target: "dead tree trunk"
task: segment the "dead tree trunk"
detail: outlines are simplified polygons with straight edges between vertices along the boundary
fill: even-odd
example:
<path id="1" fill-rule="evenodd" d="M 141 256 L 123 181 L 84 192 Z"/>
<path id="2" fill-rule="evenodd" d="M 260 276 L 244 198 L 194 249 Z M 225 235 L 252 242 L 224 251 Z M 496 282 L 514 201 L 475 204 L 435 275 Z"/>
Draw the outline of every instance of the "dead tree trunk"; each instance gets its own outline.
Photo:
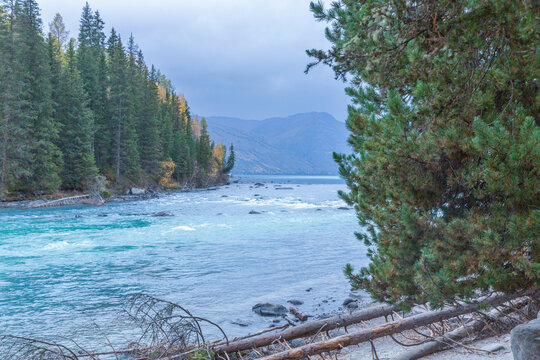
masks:
<path id="1" fill-rule="evenodd" d="M 290 306 L 289 309 L 290 313 L 294 315 L 299 320 L 303 322 L 307 320 L 308 318 L 308 316 L 302 313 L 300 310 L 293 306 Z"/>
<path id="2" fill-rule="evenodd" d="M 321 331 L 326 331 L 355 324 L 361 322 L 388 315 L 397 309 L 393 306 L 383 305 L 377 305 L 353 313 L 348 315 L 341 315 L 321 320 L 314 321 L 297 326 L 289 328 L 283 331 L 264 335 L 259 337 L 230 342 L 227 344 L 221 344 L 214 346 L 212 350 L 217 354 L 228 353 L 232 353 L 267 346 L 277 341 L 288 341 L 294 339 L 316 334 Z"/>
<path id="3" fill-rule="evenodd" d="M 313 355 L 342 349 L 342 348 L 400 332 L 423 326 L 472 312 L 478 309 L 480 305 L 498 305 L 512 299 L 518 296 L 504 295 L 497 295 L 489 298 L 481 303 L 477 304 L 466 305 L 456 308 L 425 313 L 371 328 L 365 329 L 349 334 L 336 337 L 326 341 L 322 341 L 306 345 L 262 358 L 261 360 L 278 360 L 301 359 Z"/>
<path id="4" fill-rule="evenodd" d="M 415 360 L 443 350 L 451 346 L 456 342 L 470 336 L 471 334 L 480 332 L 486 324 L 486 321 L 499 319 L 513 310 L 512 308 L 508 307 L 501 311 L 494 309 L 485 315 L 485 318 L 476 319 L 442 336 L 433 338 L 433 341 L 420 345 L 400 355 L 393 360 Z M 517 300 L 515 306 L 520 307 L 526 303 L 527 298 L 522 298 Z"/>

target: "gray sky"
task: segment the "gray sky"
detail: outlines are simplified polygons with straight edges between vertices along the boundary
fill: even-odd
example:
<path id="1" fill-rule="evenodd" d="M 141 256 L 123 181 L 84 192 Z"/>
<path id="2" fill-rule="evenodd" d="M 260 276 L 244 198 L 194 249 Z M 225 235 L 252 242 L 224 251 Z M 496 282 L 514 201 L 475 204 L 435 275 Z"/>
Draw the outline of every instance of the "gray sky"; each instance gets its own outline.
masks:
<path id="1" fill-rule="evenodd" d="M 256 119 L 289 115 L 300 112 L 319 111 L 328 112 L 341 121 L 345 120 L 348 100 L 344 92 L 344 84 L 334 78 L 330 69 L 322 66 L 315 68 L 306 76 L 303 71 L 309 60 L 304 50 L 310 48 L 327 48 L 329 44 L 324 37 L 324 24 L 316 22 L 309 11 L 309 0 L 89 0 L 92 10 L 99 10 L 106 24 L 107 35 L 113 25 L 120 33 L 125 42 L 131 32 L 144 53 L 147 63 L 156 65 L 173 83 L 179 93 L 184 93 L 193 113 L 208 116 L 217 115 Z M 86 0 L 38 0 L 42 11 L 44 29 L 48 32 L 48 24 L 57 12 L 61 13 L 72 36 L 76 38 L 81 11 Z"/>

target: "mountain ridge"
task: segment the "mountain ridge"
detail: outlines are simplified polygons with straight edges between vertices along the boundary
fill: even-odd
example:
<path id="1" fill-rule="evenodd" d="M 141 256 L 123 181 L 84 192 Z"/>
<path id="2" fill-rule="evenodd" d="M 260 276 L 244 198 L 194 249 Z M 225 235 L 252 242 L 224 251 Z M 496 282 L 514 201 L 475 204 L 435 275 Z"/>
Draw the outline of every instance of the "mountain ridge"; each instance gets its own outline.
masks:
<path id="1" fill-rule="evenodd" d="M 240 174 L 323 175 L 338 175 L 338 169 L 333 159 L 332 152 L 345 153 L 349 151 L 347 143 L 348 132 L 344 123 L 338 121 L 328 113 L 311 112 L 309 113 L 300 113 L 285 117 L 274 117 L 262 120 L 249 120 L 231 117 L 211 116 L 206 118 L 209 130 L 216 141 L 227 145 L 234 144 L 236 156 L 236 163 L 234 173 Z"/>

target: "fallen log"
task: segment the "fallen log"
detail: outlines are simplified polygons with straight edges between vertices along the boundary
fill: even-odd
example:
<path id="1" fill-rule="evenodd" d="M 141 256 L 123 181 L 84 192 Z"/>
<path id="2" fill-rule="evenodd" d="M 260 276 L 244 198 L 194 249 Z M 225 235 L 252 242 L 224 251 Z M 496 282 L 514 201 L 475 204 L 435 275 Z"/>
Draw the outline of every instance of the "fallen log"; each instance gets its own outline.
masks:
<path id="1" fill-rule="evenodd" d="M 308 316 L 302 313 L 300 310 L 293 306 L 290 306 L 289 309 L 290 313 L 294 315 L 297 319 L 303 322 L 307 320 L 308 318 Z"/>
<path id="2" fill-rule="evenodd" d="M 427 342 L 399 355 L 399 356 L 393 360 L 415 360 L 443 350 L 453 345 L 460 340 L 469 337 L 471 334 L 480 332 L 486 326 L 486 320 L 496 321 L 512 311 L 514 309 L 507 307 L 500 311 L 496 309 L 494 309 L 487 313 L 483 319 L 479 318 L 472 321 L 457 328 L 442 336 L 436 337 L 431 341 Z M 527 302 L 528 298 L 521 298 L 516 301 L 515 306 L 521 307 Z"/>
<path id="3" fill-rule="evenodd" d="M 321 341 L 285 351 L 262 358 L 261 360 L 278 360 L 301 359 L 313 355 L 342 349 L 342 348 L 400 332 L 408 330 L 473 312 L 482 306 L 488 305 L 493 306 L 498 305 L 518 297 L 518 295 L 496 295 L 476 304 L 471 304 L 449 309 L 430 312 L 413 316 L 371 328 L 361 330 L 348 334 L 336 337 L 326 341 Z"/>
<path id="4" fill-rule="evenodd" d="M 84 195 L 81 195 L 62 198 L 54 200 L 37 203 L 33 203 L 28 206 L 29 209 L 46 208 L 50 207 L 63 206 L 75 205 L 79 204 L 100 206 L 104 204 L 103 199 L 98 194 L 98 196 L 88 194 Z"/>
<path id="5" fill-rule="evenodd" d="M 340 315 L 325 319 L 313 321 L 297 326 L 288 328 L 282 331 L 244 340 L 230 342 L 227 344 L 224 343 L 213 346 L 212 349 L 216 354 L 231 353 L 253 349 L 269 345 L 278 341 L 287 341 L 316 334 L 321 331 L 326 331 L 347 326 L 380 317 L 389 315 L 396 310 L 396 307 L 387 305 L 377 305 L 346 315 Z"/>

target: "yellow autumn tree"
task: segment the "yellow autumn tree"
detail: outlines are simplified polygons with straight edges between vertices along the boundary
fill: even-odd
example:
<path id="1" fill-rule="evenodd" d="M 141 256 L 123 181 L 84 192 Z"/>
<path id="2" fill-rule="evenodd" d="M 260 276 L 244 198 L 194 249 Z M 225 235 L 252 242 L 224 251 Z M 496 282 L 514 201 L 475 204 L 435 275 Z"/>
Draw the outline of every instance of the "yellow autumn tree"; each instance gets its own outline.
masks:
<path id="1" fill-rule="evenodd" d="M 209 174 L 213 177 L 217 177 L 220 176 L 223 168 L 223 164 L 226 152 L 226 148 L 225 147 L 222 143 L 218 143 L 213 149 L 212 154 L 212 163 L 211 174 Z"/>
<path id="2" fill-rule="evenodd" d="M 159 185 L 167 189 L 175 187 L 175 185 L 173 181 L 172 182 L 172 177 L 176 166 L 175 162 L 170 159 L 166 160 L 161 163 L 161 175 L 159 179 Z"/>

